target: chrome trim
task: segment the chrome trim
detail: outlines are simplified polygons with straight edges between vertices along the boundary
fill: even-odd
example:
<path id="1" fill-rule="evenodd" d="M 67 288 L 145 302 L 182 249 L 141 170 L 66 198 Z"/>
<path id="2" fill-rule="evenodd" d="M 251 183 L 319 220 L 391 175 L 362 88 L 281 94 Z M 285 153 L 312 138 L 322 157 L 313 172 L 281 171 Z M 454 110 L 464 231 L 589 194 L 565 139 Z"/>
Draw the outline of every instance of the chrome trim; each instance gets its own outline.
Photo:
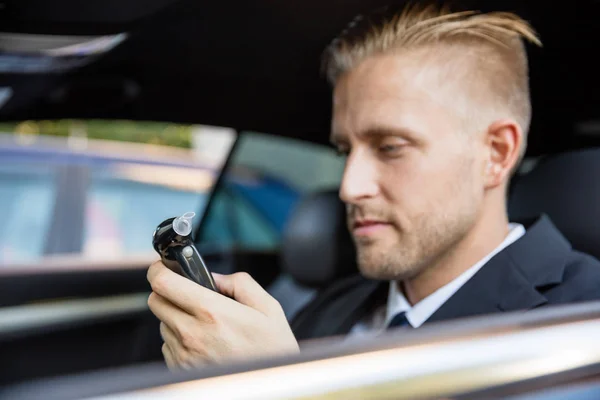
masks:
<path id="1" fill-rule="evenodd" d="M 13 91 L 11 87 L 2 86 L 1 88 L 0 86 L 0 109 L 10 100 L 13 94 Z"/>
<path id="2" fill-rule="evenodd" d="M 529 379 L 586 367 L 600 368 L 600 317 L 590 320 L 528 328 L 522 330 L 506 329 L 489 334 L 467 335 L 411 345 L 402 343 L 401 334 L 396 336 L 400 345 L 390 348 L 330 357 L 326 359 L 302 362 L 167 385 L 151 389 L 97 398 L 129 400 L 138 399 L 186 399 L 209 398 L 246 399 L 356 399 L 360 398 L 379 399 L 399 399 L 436 398 L 484 389 L 492 386 L 516 383 Z"/>
<path id="3" fill-rule="evenodd" d="M 57 255 L 43 256 L 36 260 L 25 262 L 17 262 L 8 264 L 0 265 L 0 277 L 13 276 L 34 275 L 48 273 L 73 272 L 123 271 L 148 269 L 151 264 L 159 259 L 157 255 L 151 253 L 139 255 L 125 256 L 113 259 L 96 259 L 88 258 L 81 254 L 65 255 Z"/>
<path id="4" fill-rule="evenodd" d="M 140 312 L 148 309 L 147 300 L 150 293 L 137 293 L 133 294 L 88 299 L 58 300 L 45 303 L 15 306 L 0 308 L 0 335 L 4 334 L 37 329 L 60 324 L 72 324 L 93 319 L 121 316 L 134 312 Z"/>
<path id="5" fill-rule="evenodd" d="M 4 52 L 25 53 L 36 53 L 53 56 L 80 56 L 104 53 L 111 50 L 127 38 L 129 34 L 121 33 L 113 35 L 91 36 L 44 35 L 40 34 L 16 33 L 0 33 L 0 51 Z"/>

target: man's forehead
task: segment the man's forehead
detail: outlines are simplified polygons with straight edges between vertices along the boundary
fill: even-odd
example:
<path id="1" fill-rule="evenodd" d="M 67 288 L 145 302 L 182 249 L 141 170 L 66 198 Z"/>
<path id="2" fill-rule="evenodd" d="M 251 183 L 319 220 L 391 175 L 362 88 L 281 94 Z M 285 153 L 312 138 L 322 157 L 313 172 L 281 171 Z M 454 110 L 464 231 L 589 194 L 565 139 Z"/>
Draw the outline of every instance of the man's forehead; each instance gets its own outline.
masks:
<path id="1" fill-rule="evenodd" d="M 334 105 L 331 126 L 331 136 L 341 137 L 352 132 L 360 132 L 368 130 L 374 130 L 378 127 L 383 126 L 403 125 L 423 109 L 432 108 L 432 100 L 428 93 L 409 84 L 401 85 L 390 84 L 386 85 L 384 79 L 381 85 L 375 84 L 371 86 L 355 87 L 349 86 L 346 93 L 336 96 L 337 100 Z"/>
<path id="2" fill-rule="evenodd" d="M 364 101 L 374 102 L 395 101 L 411 101 L 428 99 L 440 92 L 452 84 L 452 80 L 445 79 L 450 66 L 441 59 L 435 59 L 428 53 L 421 54 L 415 51 L 411 51 L 398 54 L 392 54 L 370 57 L 342 76 L 335 86 L 333 94 L 333 104 L 334 110 L 353 106 Z"/>
<path id="3" fill-rule="evenodd" d="M 448 79 L 449 69 L 454 67 L 442 63 L 445 57 L 434 58 L 430 51 L 420 53 L 413 51 L 382 56 L 371 57 L 342 76 L 336 84 L 333 94 L 333 111 L 331 127 L 331 136 L 339 137 L 348 134 L 350 128 L 355 129 L 364 124 L 372 124 L 372 120 L 385 122 L 391 118 L 408 118 L 404 112 L 414 112 L 416 107 L 427 108 L 455 108 L 459 96 L 458 91 L 467 89 L 458 82 L 461 78 Z"/>
<path id="4" fill-rule="evenodd" d="M 447 49 L 441 49 L 440 46 L 426 46 L 412 49 L 393 50 L 386 53 L 369 56 L 351 68 L 346 74 L 342 75 L 340 82 L 350 82 L 367 78 L 371 78 L 384 77 L 388 80 L 392 80 L 396 82 L 415 82 L 423 83 L 425 79 L 430 79 L 432 74 L 434 75 L 438 74 L 446 68 L 450 59 L 455 59 L 458 57 L 452 57 L 452 53 L 459 57 L 459 53 L 452 52 Z"/>
<path id="5" fill-rule="evenodd" d="M 378 106 L 365 105 L 354 112 L 340 111 L 333 116 L 330 137 L 330 142 L 334 144 L 348 143 L 356 139 L 362 140 L 391 135 L 402 135 L 416 139 L 426 128 L 424 123 L 433 114 L 441 117 L 442 112 L 437 105 L 430 103 L 424 103 L 417 99 L 405 99 L 398 98 L 380 102 Z"/>

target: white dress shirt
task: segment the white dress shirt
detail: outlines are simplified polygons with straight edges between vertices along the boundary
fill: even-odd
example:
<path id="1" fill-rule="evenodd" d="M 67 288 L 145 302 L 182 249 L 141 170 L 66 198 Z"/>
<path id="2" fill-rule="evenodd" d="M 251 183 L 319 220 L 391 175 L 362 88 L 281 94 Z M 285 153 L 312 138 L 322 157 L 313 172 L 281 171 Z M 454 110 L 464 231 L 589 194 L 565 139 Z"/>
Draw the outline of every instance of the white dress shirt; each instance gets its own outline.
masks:
<path id="1" fill-rule="evenodd" d="M 526 230 L 522 224 L 511 223 L 509 226 L 510 231 L 504 241 L 489 254 L 459 276 L 424 299 L 413 306 L 411 306 L 395 281 L 390 282 L 388 300 L 386 305 L 375 311 L 375 313 L 369 316 L 355 325 L 350 332 L 350 336 L 369 334 L 376 334 L 384 330 L 395 315 L 401 312 L 405 312 L 406 317 L 411 326 L 415 328 L 419 327 L 488 262 L 492 257 L 524 235 Z"/>

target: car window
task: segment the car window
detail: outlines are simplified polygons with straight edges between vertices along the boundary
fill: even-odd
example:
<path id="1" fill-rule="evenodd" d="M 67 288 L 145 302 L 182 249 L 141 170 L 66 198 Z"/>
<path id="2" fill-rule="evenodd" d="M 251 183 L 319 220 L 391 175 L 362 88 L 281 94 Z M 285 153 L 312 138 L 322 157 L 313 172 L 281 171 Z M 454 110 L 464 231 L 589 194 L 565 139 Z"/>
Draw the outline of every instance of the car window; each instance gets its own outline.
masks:
<path id="1" fill-rule="evenodd" d="M 103 257 L 116 257 L 124 255 L 143 254 L 152 251 L 149 238 L 159 222 L 170 217 L 184 214 L 189 211 L 198 213 L 204 208 L 207 193 L 214 180 L 213 173 L 201 169 L 138 165 L 133 163 L 119 163 L 108 166 L 93 167 L 87 192 L 84 241 L 82 252 L 85 256 L 94 258 Z M 172 177 L 185 178 L 188 182 L 177 184 L 168 182 Z"/>
<path id="2" fill-rule="evenodd" d="M 15 262 L 27 262 L 40 257 L 44 253 L 45 240 L 51 221 L 55 195 L 55 182 L 57 174 L 57 170 L 35 161 L 25 162 L 15 159 L 4 153 L 0 163 L 0 222 L 0 264 Z"/>
<path id="3" fill-rule="evenodd" d="M 150 242 L 152 233 L 161 220 L 190 211 L 197 213 L 194 223 L 198 224 L 210 193 L 236 137 L 235 131 L 201 126 L 171 126 L 163 124 L 106 121 L 102 132 L 102 123 L 97 121 L 74 121 L 66 127 L 75 128 L 63 133 L 59 128 L 64 122 L 54 124 L 29 122 L 13 127 L 13 132 L 7 132 L 5 125 L 0 128 L 0 167 L 0 216 L 3 223 L 0 227 L 0 264 L 31 262 L 50 256 L 72 256 L 95 260 L 118 259 L 130 256 L 156 256 Z"/>
<path id="4" fill-rule="evenodd" d="M 208 247 L 234 247 L 259 250 L 272 250 L 277 248 L 286 223 L 294 207 L 301 198 L 311 192 L 339 187 L 345 161 L 336 155 L 335 151 L 329 147 L 287 138 L 252 132 L 243 132 L 239 137 L 236 149 L 232 156 L 222 182 L 216 189 L 214 202 L 206 216 L 198 238 L 202 245 Z"/>
<path id="5" fill-rule="evenodd" d="M 269 248 L 276 244 L 278 237 L 277 232 L 274 228 L 249 202 L 227 188 L 215 192 L 214 205 L 206 218 L 204 231 L 208 233 L 204 240 L 215 249 L 225 249 L 240 245 L 252 248 Z"/>

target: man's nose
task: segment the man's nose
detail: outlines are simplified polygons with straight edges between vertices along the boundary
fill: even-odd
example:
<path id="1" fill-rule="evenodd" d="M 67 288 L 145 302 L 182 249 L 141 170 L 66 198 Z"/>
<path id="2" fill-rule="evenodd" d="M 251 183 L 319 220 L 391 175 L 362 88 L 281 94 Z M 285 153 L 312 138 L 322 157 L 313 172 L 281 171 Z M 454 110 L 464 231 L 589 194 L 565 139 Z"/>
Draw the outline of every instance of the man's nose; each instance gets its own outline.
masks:
<path id="1" fill-rule="evenodd" d="M 374 160 L 370 160 L 366 155 L 357 154 L 348 156 L 340 188 L 340 199 L 347 204 L 353 204 L 363 199 L 374 197 L 378 194 L 379 188 L 376 168 Z"/>

